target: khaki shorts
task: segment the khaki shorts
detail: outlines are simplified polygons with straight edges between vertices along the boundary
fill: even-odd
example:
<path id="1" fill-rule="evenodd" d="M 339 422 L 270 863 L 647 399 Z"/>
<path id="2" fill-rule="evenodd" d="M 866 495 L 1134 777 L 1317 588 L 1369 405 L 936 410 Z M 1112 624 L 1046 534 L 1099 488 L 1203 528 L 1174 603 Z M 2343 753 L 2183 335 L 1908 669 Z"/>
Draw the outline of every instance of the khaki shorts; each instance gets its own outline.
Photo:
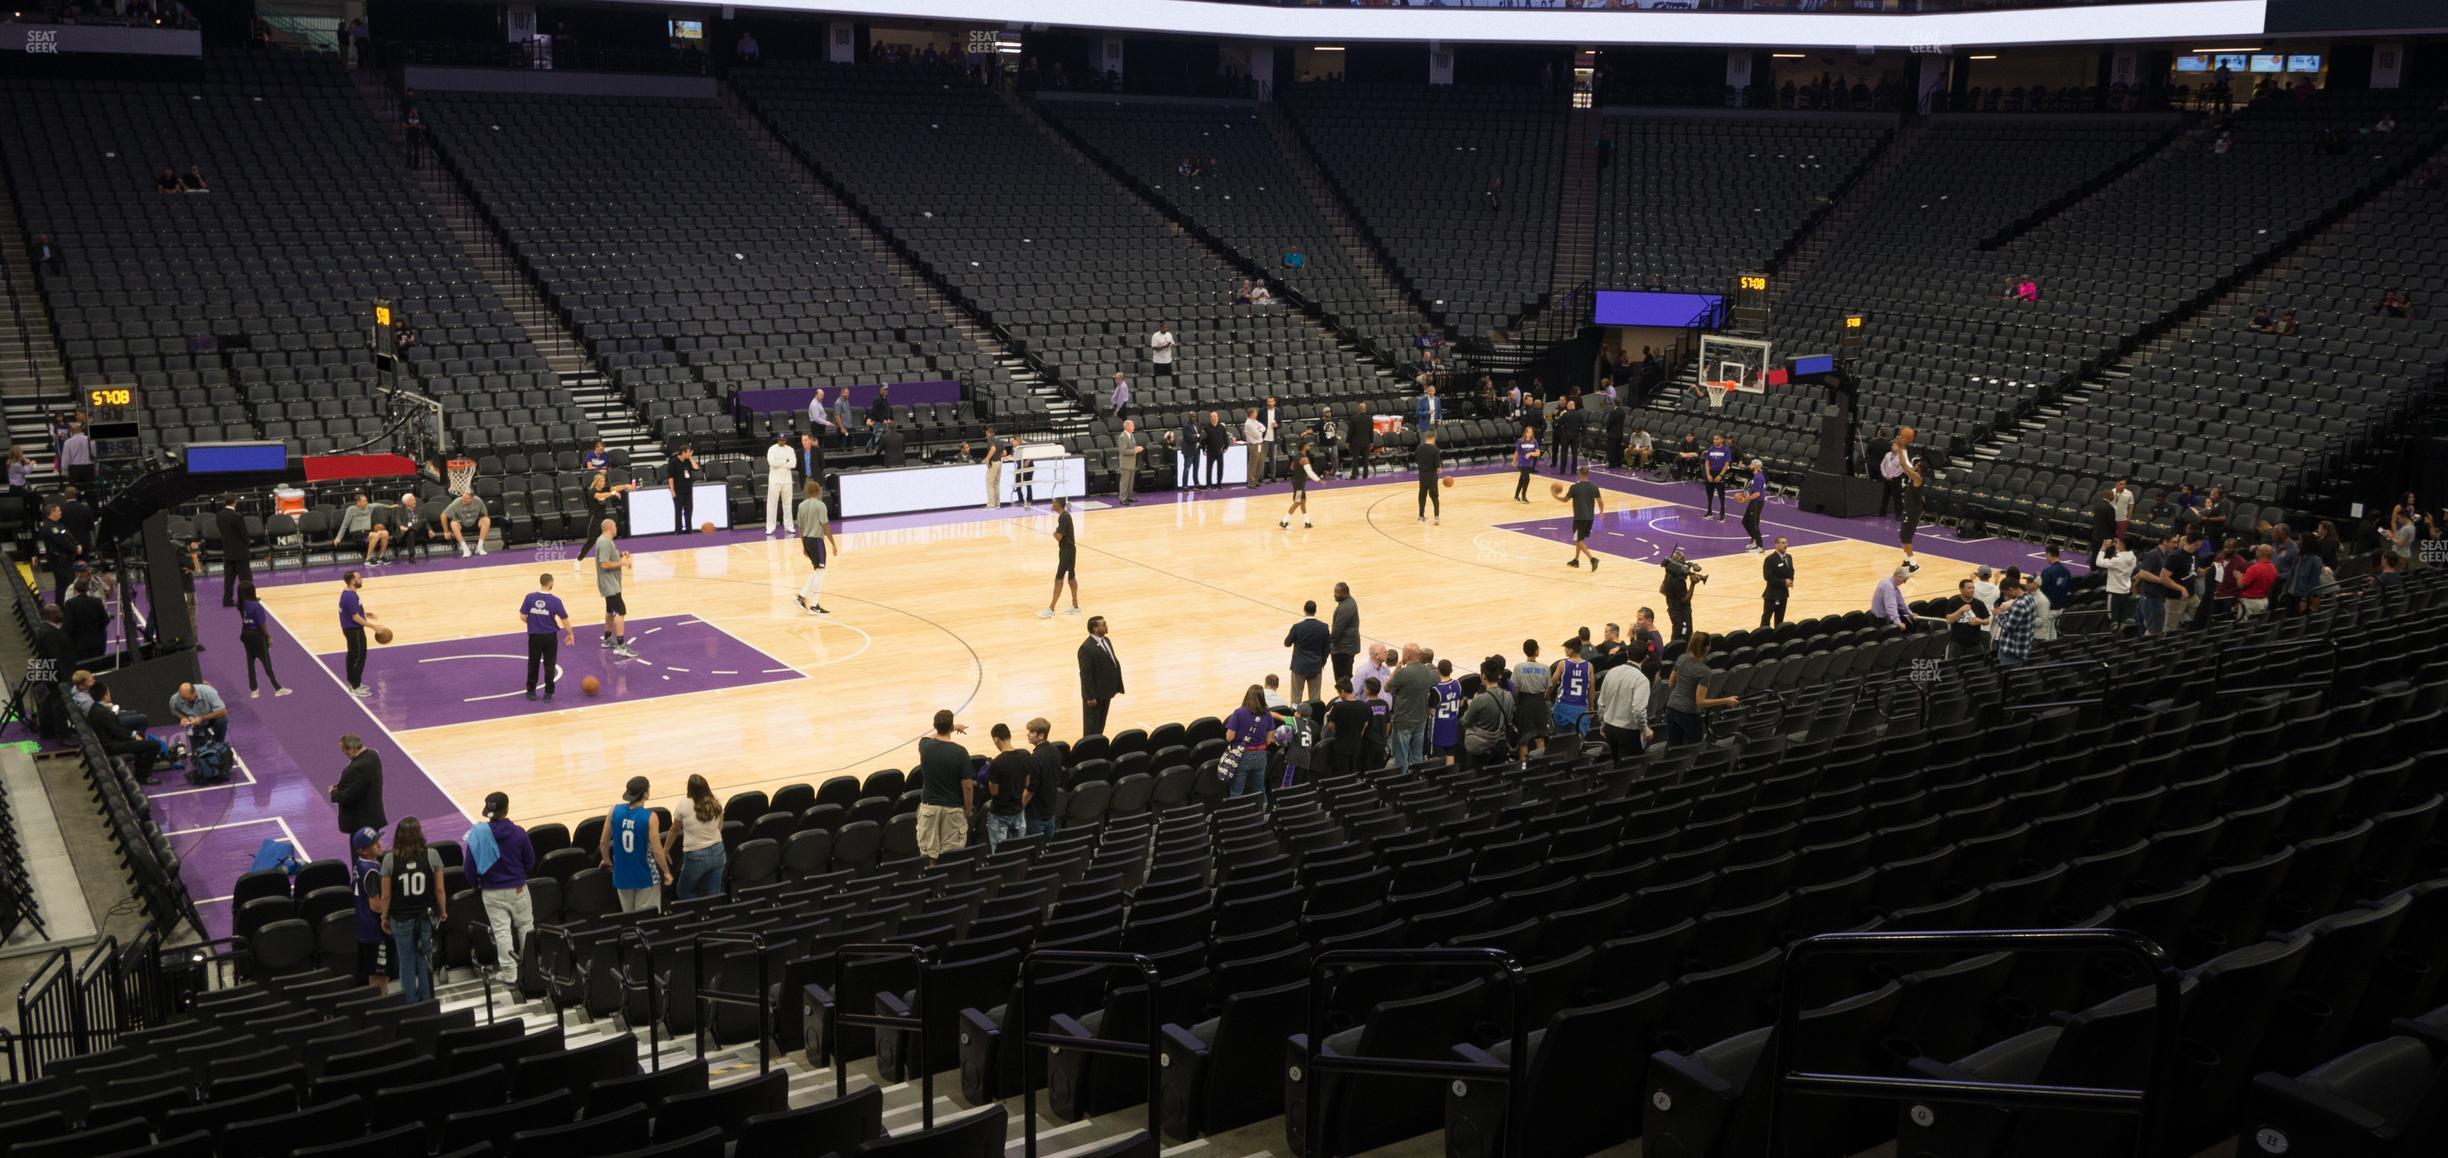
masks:
<path id="1" fill-rule="evenodd" d="M 960 807 L 920 804 L 916 814 L 916 840 L 919 853 L 932 860 L 946 851 L 964 847 L 967 841 L 968 825 L 965 812 Z"/>

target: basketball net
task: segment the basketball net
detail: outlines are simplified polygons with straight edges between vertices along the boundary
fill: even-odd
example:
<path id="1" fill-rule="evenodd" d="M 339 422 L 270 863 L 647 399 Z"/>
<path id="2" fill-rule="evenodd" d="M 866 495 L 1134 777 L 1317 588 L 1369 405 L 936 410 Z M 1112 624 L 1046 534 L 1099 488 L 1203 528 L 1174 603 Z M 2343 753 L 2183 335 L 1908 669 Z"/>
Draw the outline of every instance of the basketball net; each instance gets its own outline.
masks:
<path id="1" fill-rule="evenodd" d="M 461 458 L 454 458 L 446 462 L 446 483 L 448 491 L 455 495 L 466 495 L 471 491 L 473 478 L 476 471 L 476 463 L 472 460 Z"/>
<path id="2" fill-rule="evenodd" d="M 1737 383 L 1730 381 L 1708 381 L 1703 384 L 1710 409 L 1722 409 L 1728 396 L 1736 389 Z"/>

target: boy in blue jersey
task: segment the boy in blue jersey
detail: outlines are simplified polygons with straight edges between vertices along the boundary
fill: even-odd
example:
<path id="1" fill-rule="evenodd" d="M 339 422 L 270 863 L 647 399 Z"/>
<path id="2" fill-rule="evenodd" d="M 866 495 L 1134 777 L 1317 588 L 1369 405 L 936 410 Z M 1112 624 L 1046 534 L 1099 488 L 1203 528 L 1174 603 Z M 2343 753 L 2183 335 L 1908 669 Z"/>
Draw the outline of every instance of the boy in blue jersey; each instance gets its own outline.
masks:
<path id="1" fill-rule="evenodd" d="M 373 907 L 381 892 L 381 834 L 376 828 L 366 827 L 355 831 L 351 837 L 352 857 L 351 882 L 357 949 L 355 978 L 378 993 L 387 990 L 391 968 L 391 944 L 382 932 L 381 917 Z"/>
<path id="2" fill-rule="evenodd" d="M 1433 689 L 1434 702 L 1430 742 L 1430 755 L 1449 765 L 1454 764 L 1460 741 L 1460 720 L 1463 704 L 1459 681 L 1454 678 L 1451 659 L 1437 659 L 1434 664 L 1438 679 Z"/>
<path id="3" fill-rule="evenodd" d="M 659 815 L 642 805 L 649 792 L 649 781 L 641 775 L 628 780 L 622 801 L 610 811 L 599 847 L 599 866 L 611 868 L 614 888 L 622 911 L 661 910 L 661 882 L 673 879 L 662 838 Z"/>
<path id="4" fill-rule="evenodd" d="M 549 702 L 553 699 L 557 678 L 557 655 L 560 642 L 574 643 L 574 633 L 564 605 L 552 591 L 553 575 L 546 573 L 539 576 L 539 589 L 522 598 L 520 612 L 527 634 L 526 699 L 537 700 L 538 673 L 541 668 L 544 686 L 543 700 Z"/>
<path id="5" fill-rule="evenodd" d="M 1577 636 L 1565 640 L 1566 657 L 1555 663 L 1549 680 L 1554 696 L 1552 714 L 1557 730 L 1578 735 L 1585 731 L 1593 686 L 1592 666 L 1583 656 L 1583 643 Z"/>

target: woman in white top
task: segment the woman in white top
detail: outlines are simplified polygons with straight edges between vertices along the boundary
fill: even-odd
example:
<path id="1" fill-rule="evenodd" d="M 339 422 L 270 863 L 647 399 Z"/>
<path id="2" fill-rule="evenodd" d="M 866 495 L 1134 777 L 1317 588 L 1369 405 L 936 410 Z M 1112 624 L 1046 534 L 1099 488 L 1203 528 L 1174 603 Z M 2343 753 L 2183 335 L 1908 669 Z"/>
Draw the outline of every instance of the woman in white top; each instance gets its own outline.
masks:
<path id="1" fill-rule="evenodd" d="M 722 838 L 722 807 L 702 775 L 692 774 L 687 781 L 688 801 L 676 811 L 672 837 L 678 852 L 677 890 L 679 899 L 720 895 L 724 889 L 727 854 Z"/>

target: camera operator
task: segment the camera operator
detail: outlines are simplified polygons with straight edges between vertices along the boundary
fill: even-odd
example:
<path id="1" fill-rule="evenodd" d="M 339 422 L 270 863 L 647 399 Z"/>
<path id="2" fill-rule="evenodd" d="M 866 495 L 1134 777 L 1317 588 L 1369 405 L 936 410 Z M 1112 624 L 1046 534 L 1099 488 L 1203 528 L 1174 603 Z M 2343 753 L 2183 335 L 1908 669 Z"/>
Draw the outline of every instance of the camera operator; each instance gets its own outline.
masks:
<path id="1" fill-rule="evenodd" d="M 1691 603 L 1694 586 L 1707 583 L 1708 578 L 1701 566 L 1686 559 L 1682 546 L 1678 543 L 1662 564 L 1666 574 L 1660 590 L 1666 601 L 1670 623 L 1671 639 L 1689 639 L 1693 633 Z"/>

